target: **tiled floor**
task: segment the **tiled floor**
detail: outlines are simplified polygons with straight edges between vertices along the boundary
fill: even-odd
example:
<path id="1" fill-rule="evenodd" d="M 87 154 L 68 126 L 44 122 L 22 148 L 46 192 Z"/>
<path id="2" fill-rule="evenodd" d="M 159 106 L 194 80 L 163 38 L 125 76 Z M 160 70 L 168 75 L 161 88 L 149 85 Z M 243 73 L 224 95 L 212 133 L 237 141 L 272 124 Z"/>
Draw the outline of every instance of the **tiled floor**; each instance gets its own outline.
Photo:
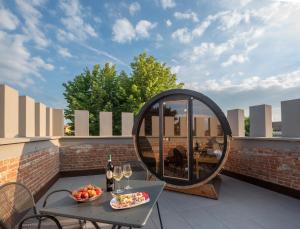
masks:
<path id="1" fill-rule="evenodd" d="M 173 192 L 164 191 L 159 201 L 160 205 L 162 218 L 165 229 L 253 229 L 293 229 L 300 228 L 300 200 L 292 198 L 228 177 L 222 175 L 222 181 L 219 200 L 212 200 L 196 196 L 181 194 Z M 89 183 L 99 184 L 104 182 L 105 176 L 91 176 L 63 178 L 59 179 L 52 187 L 49 191 L 62 188 L 67 186 L 72 187 L 77 187 Z M 159 228 L 158 218 L 156 208 L 152 214 L 147 224 L 144 228 L 149 229 L 154 229 Z M 91 225 L 87 224 L 85 228 L 93 228 Z M 38 206 L 41 206 L 42 199 L 38 202 Z M 105 228 L 110 228 L 109 226 L 101 225 Z"/>

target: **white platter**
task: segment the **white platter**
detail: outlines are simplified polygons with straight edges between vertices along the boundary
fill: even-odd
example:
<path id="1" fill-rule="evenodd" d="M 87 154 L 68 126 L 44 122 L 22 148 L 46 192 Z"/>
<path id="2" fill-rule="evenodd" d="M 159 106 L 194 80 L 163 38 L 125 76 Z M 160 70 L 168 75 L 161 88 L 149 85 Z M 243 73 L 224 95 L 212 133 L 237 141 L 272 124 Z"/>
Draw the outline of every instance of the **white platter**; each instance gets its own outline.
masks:
<path id="1" fill-rule="evenodd" d="M 139 206 L 149 202 L 150 200 L 150 198 L 146 199 L 146 200 L 141 202 L 137 202 L 133 205 L 128 206 L 119 208 L 115 207 L 114 204 L 117 203 L 116 197 L 115 196 L 112 200 L 111 198 L 110 204 L 112 208 L 118 210 L 131 208 Z"/>

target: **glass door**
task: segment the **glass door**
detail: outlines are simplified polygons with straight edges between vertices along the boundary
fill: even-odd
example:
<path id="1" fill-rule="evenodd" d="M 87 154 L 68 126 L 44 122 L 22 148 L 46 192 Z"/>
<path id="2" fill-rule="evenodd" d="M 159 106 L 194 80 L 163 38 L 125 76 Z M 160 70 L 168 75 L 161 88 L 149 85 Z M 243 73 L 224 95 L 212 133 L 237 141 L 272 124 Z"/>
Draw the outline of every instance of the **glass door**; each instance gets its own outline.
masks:
<path id="1" fill-rule="evenodd" d="M 182 182 L 187 182 L 190 180 L 189 157 L 189 136 L 188 129 L 189 131 L 188 123 L 189 103 L 189 99 L 165 99 L 161 105 L 162 112 L 161 113 L 161 123 L 162 121 L 161 130 L 162 139 L 161 137 L 162 170 L 162 176 L 167 179 L 178 180 Z"/>

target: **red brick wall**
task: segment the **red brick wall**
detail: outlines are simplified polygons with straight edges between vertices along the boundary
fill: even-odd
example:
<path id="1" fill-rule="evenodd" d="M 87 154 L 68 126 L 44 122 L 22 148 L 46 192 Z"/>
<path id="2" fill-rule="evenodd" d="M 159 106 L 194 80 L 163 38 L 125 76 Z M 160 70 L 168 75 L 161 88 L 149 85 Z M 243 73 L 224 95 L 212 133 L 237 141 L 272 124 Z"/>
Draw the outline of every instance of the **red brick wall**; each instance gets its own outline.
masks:
<path id="1" fill-rule="evenodd" d="M 107 155 L 112 153 L 112 159 L 114 164 L 120 164 L 126 161 L 137 160 L 132 142 L 114 144 L 114 138 L 110 142 L 98 144 L 92 143 L 83 144 L 77 143 L 74 137 L 74 142 L 68 146 L 64 144 L 60 147 L 52 145 L 43 149 L 35 149 L 25 153 L 20 156 L 6 156 L 5 159 L 0 159 L 0 182 L 3 183 L 16 180 L 23 183 L 29 187 L 34 194 L 38 191 L 60 171 L 101 169 L 105 168 L 107 161 Z M 299 190 L 300 190 L 300 141 L 291 142 L 283 140 L 283 141 L 256 140 L 252 141 L 247 139 L 239 140 L 235 139 L 232 143 L 231 151 L 224 168 L 229 171 L 249 176 Z M 0 155 L 4 154 L 0 146 Z M 33 146 L 39 143 L 31 142 Z M 80 141 L 86 142 L 87 138 Z"/>
<path id="2" fill-rule="evenodd" d="M 66 146 L 60 148 L 60 171 L 84 170 L 101 169 L 105 169 L 107 164 L 108 155 L 111 154 L 113 163 L 115 165 L 121 164 L 127 161 L 131 161 L 137 159 L 134 149 L 133 144 L 82 144 L 78 145 Z"/>
<path id="3" fill-rule="evenodd" d="M 289 143 L 285 142 L 281 143 L 286 145 L 286 147 L 278 147 L 280 143 L 276 142 L 267 146 L 259 145 L 259 141 L 257 147 L 252 147 L 252 145 L 248 145 L 246 140 L 235 142 L 239 140 L 234 140 L 224 169 L 228 171 L 252 177 L 298 190 L 300 190 L 300 152 L 299 148 L 300 142 L 296 144 L 292 142 Z"/>
<path id="4" fill-rule="evenodd" d="M 59 173 L 59 149 L 56 145 L 48 148 L 37 151 L 31 152 L 27 152 L 19 156 L 9 157 L 0 161 L 0 182 L 1 184 L 9 182 L 14 181 L 20 182 L 24 184 L 35 194 L 51 180 L 55 175 Z"/>

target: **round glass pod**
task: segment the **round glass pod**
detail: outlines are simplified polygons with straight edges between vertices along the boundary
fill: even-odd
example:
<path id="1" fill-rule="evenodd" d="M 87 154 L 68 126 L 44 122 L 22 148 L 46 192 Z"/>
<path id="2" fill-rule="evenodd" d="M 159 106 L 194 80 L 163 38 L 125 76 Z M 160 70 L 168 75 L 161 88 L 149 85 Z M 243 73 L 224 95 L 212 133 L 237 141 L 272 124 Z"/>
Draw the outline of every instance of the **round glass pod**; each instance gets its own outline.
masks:
<path id="1" fill-rule="evenodd" d="M 209 98 L 201 93 L 185 89 L 173 89 L 161 93 L 155 96 L 145 104 L 136 118 L 133 129 L 134 145 L 138 158 L 143 162 L 145 166 L 153 175 L 162 180 L 166 181 L 168 185 L 178 187 L 188 188 L 206 183 L 217 175 L 225 162 L 228 153 L 231 134 L 231 130 L 227 120 L 221 109 Z"/>

